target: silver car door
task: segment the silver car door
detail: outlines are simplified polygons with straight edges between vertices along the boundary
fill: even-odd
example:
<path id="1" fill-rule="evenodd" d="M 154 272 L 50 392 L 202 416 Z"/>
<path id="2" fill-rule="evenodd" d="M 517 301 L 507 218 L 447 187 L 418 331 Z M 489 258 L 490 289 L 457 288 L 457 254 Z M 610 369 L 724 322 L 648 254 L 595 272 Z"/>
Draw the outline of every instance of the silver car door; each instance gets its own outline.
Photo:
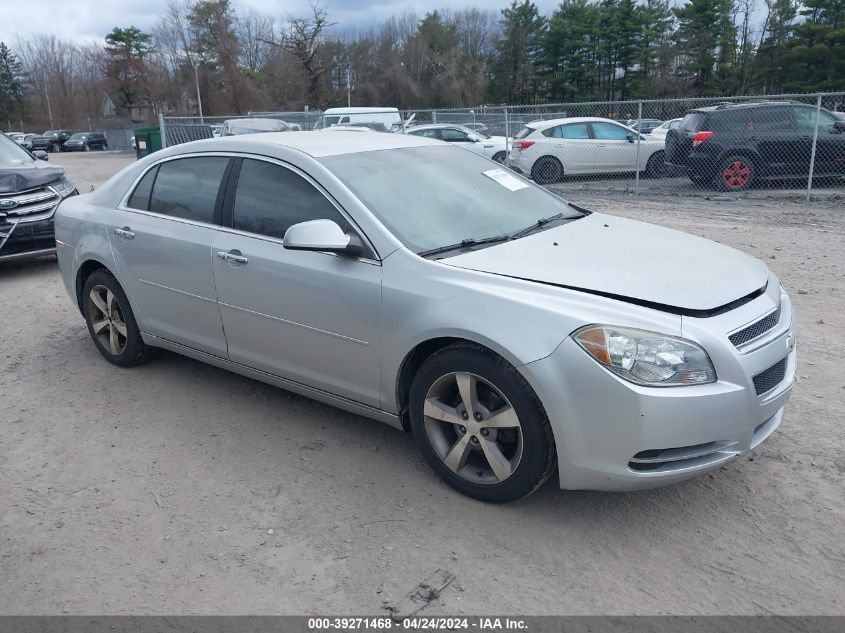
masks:
<path id="1" fill-rule="evenodd" d="M 224 224 L 215 240 L 213 269 L 230 360 L 372 406 L 380 404 L 380 367 L 379 344 L 382 269 L 379 262 L 364 258 L 350 258 L 329 253 L 286 250 L 281 243 L 285 230 L 294 223 L 323 218 L 334 220 L 346 230 L 352 230 L 350 223 L 315 184 L 299 172 L 278 163 L 245 158 L 240 165 L 234 195 L 228 196 Z"/>
<path id="2" fill-rule="evenodd" d="M 118 211 L 108 234 L 121 276 L 150 334 L 225 358 L 226 348 L 212 274 L 212 245 L 219 226 L 215 217 L 215 209 L 222 201 L 221 185 L 230 159 L 224 156 L 205 156 L 166 161 L 147 172 Z"/>

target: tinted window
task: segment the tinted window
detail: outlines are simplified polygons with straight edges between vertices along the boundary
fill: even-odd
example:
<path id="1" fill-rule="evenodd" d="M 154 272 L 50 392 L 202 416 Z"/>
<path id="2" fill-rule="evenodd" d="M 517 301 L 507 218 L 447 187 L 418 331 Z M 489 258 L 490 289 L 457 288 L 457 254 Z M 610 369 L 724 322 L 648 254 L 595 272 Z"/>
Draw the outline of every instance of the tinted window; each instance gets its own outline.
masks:
<path id="1" fill-rule="evenodd" d="M 594 122 L 592 125 L 595 138 L 599 140 L 627 140 L 627 136 L 630 132 L 621 126 L 610 123 L 600 122 Z"/>
<path id="2" fill-rule="evenodd" d="M 769 130 L 775 132 L 780 132 L 788 130 L 793 130 L 794 125 L 790 109 L 785 107 L 773 107 L 756 109 L 749 113 L 745 118 L 745 128 L 750 129 Z"/>
<path id="3" fill-rule="evenodd" d="M 247 159 L 242 162 L 234 203 L 233 224 L 235 229 L 282 239 L 290 225 L 314 219 L 329 219 L 335 221 L 345 231 L 349 231 L 349 224 L 325 196 L 309 182 L 289 169 L 270 163 Z"/>
<path id="4" fill-rule="evenodd" d="M 464 132 L 460 130 L 448 128 L 443 128 L 445 129 L 441 129 L 441 137 L 444 141 L 451 142 L 470 142 L 469 136 Z"/>
<path id="5" fill-rule="evenodd" d="M 212 223 L 215 205 L 221 181 L 229 159 L 225 157 L 200 157 L 174 160 L 160 164 L 151 197 L 149 210 L 155 212 L 175 217 L 208 223 Z"/>
<path id="6" fill-rule="evenodd" d="M 157 167 L 154 167 L 147 172 L 138 184 L 127 202 L 127 206 L 134 209 L 149 210 L 149 202 Z"/>
<path id="7" fill-rule="evenodd" d="M 680 124 L 680 128 L 692 132 L 697 132 L 706 130 L 708 119 L 706 114 L 698 112 L 694 112 L 685 115 Z"/>
<path id="8" fill-rule="evenodd" d="M 410 134 L 423 137 L 432 138 L 438 138 L 437 129 L 425 129 L 423 130 L 418 130 L 409 132 Z"/>

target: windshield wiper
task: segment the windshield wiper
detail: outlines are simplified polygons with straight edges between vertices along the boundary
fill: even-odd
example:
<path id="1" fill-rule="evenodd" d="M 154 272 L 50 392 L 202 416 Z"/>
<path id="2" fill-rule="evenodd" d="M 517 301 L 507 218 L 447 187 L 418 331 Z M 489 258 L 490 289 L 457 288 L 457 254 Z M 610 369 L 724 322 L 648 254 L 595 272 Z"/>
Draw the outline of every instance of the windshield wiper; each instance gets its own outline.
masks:
<path id="1" fill-rule="evenodd" d="M 562 212 L 548 217 L 539 219 L 533 224 L 527 227 L 526 228 L 510 234 L 512 239 L 516 239 L 527 235 L 541 228 L 552 221 L 566 218 Z"/>
<path id="2" fill-rule="evenodd" d="M 417 254 L 422 257 L 426 257 L 434 255 L 464 248 L 468 248 L 480 245 L 506 241 L 514 238 L 509 234 L 502 235 L 479 239 L 469 238 L 461 240 L 461 242 L 455 244 L 447 245 L 419 252 Z"/>

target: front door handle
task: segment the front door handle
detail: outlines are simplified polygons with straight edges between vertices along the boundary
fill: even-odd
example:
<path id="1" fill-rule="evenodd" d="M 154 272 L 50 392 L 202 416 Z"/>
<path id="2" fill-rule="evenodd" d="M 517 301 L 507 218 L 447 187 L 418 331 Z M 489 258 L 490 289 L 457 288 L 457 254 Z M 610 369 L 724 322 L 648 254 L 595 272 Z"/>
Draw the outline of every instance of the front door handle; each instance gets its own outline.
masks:
<path id="1" fill-rule="evenodd" d="M 236 249 L 233 249 L 229 251 L 218 251 L 217 256 L 221 259 L 230 263 L 241 265 L 244 265 L 248 263 L 248 258 L 242 255 L 240 251 Z"/>
<path id="2" fill-rule="evenodd" d="M 126 240 L 132 240 L 135 236 L 134 232 L 127 226 L 122 227 L 124 228 L 115 228 L 114 233 L 118 236 Z"/>

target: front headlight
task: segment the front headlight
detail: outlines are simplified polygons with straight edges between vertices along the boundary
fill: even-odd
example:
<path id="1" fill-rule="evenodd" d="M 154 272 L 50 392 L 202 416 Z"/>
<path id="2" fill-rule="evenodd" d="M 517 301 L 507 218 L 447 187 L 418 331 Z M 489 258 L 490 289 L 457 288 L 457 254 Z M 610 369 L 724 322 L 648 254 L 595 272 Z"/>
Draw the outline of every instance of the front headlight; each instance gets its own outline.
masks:
<path id="1" fill-rule="evenodd" d="M 57 183 L 51 185 L 62 198 L 67 197 L 75 191 L 75 187 L 71 181 L 66 178 L 62 178 L 62 180 Z"/>
<path id="2" fill-rule="evenodd" d="M 573 339 L 599 363 L 622 378 L 635 384 L 649 386 L 679 386 L 711 383 L 716 381 L 716 372 L 706 351 L 694 342 L 679 338 L 642 330 L 600 325 L 590 325 L 573 332 Z"/>

